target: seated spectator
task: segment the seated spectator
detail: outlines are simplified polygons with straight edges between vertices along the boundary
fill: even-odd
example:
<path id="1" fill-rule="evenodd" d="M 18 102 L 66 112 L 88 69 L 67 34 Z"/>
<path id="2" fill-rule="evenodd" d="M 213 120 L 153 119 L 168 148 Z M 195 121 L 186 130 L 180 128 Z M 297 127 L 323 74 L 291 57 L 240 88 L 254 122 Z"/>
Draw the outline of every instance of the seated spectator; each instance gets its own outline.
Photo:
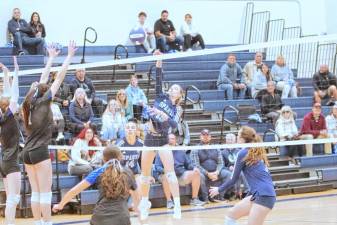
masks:
<path id="1" fill-rule="evenodd" d="M 280 141 L 288 141 L 295 140 L 299 139 L 299 133 L 296 124 L 293 111 L 292 110 L 289 106 L 283 106 L 281 110 L 281 112 L 280 117 L 276 120 L 275 130 L 280 139 Z M 297 164 L 296 160 L 294 158 L 295 153 L 297 152 L 297 155 L 301 157 L 303 153 L 302 152 L 302 146 L 292 145 L 290 146 L 281 146 L 281 149 L 284 150 L 291 161 L 292 164 Z"/>
<path id="2" fill-rule="evenodd" d="M 261 71 L 263 62 L 262 63 L 263 55 L 261 52 L 256 52 L 255 56 L 254 61 L 250 61 L 244 66 L 243 71 L 244 78 L 246 83 L 249 94 L 249 96 L 252 96 L 252 93 L 250 93 L 252 83 L 254 74 L 260 71 Z"/>
<path id="3" fill-rule="evenodd" d="M 314 101 L 320 103 L 323 98 L 329 97 L 330 99 L 327 104 L 328 105 L 333 105 L 334 103 L 337 99 L 337 85 L 336 76 L 330 72 L 329 73 L 329 69 L 328 65 L 325 64 L 321 65 L 319 71 L 314 74 L 313 79 L 313 85 L 315 90 L 314 95 Z"/>
<path id="4" fill-rule="evenodd" d="M 168 11 L 164 9 L 161 13 L 161 18 L 155 22 L 154 26 L 154 30 L 156 38 L 157 44 L 157 48 L 163 53 L 168 52 L 171 50 L 181 50 L 182 40 L 177 37 L 176 31 L 172 21 L 168 20 Z"/>
<path id="5" fill-rule="evenodd" d="M 84 90 L 87 96 L 87 98 L 89 102 L 92 106 L 94 110 L 97 115 L 102 115 L 104 109 L 103 102 L 102 100 L 97 97 L 96 98 L 96 94 L 94 86 L 91 80 L 87 76 L 86 78 L 86 73 L 85 69 L 77 69 L 75 73 L 75 77 L 71 82 L 70 86 L 72 94 L 74 94 L 75 90 L 79 88 L 85 89 Z"/>
<path id="6" fill-rule="evenodd" d="M 273 79 L 276 83 L 276 89 L 282 91 L 282 98 L 288 98 L 288 97 L 290 93 L 290 97 L 297 98 L 297 91 L 296 84 L 292 70 L 285 64 L 285 61 L 283 56 L 278 56 L 276 61 L 271 70 L 271 73 L 273 77 Z"/>
<path id="7" fill-rule="evenodd" d="M 58 136 L 57 134 L 56 141 L 58 141 L 63 140 L 64 138 L 63 131 L 64 133 L 65 123 L 64 118 L 60 109 L 58 105 L 53 102 L 51 105 L 51 110 L 53 115 L 54 127 L 53 125 L 54 133 L 57 132 Z"/>
<path id="8" fill-rule="evenodd" d="M 45 38 L 46 37 L 46 33 L 45 28 L 42 22 L 41 22 L 39 14 L 37 12 L 33 12 L 31 16 L 30 27 L 32 31 L 31 37 L 41 38 Z"/>
<path id="9" fill-rule="evenodd" d="M 67 83 L 63 82 L 55 95 L 52 102 L 59 106 L 60 109 L 63 114 L 68 114 L 69 109 L 68 108 L 72 99 L 73 99 L 73 96 L 70 90 L 70 86 Z M 51 72 L 50 75 L 50 79 L 48 83 L 50 85 L 53 83 L 56 77 L 57 72 Z"/>
<path id="10" fill-rule="evenodd" d="M 146 51 L 146 52 L 151 53 L 156 49 L 156 41 L 153 30 L 145 21 L 146 21 L 147 16 L 145 12 L 140 12 L 138 15 L 138 22 L 136 26 L 131 30 L 129 37 L 132 42 L 136 45 L 142 45 Z"/>
<path id="11" fill-rule="evenodd" d="M 70 123 L 71 129 L 75 135 L 85 128 L 88 128 L 92 126 L 96 126 L 91 122 L 93 122 L 94 116 L 92 108 L 90 103 L 87 98 L 85 91 L 81 88 L 77 88 L 75 92 L 74 97 L 71 103 L 70 104 L 69 109 Z"/>
<path id="12" fill-rule="evenodd" d="M 14 40 L 14 44 L 17 49 L 19 55 L 24 55 L 25 53 L 25 49 L 26 47 L 31 48 L 33 48 L 34 52 L 30 52 L 31 54 L 35 54 L 44 55 L 45 53 L 44 47 L 45 43 L 44 39 L 41 37 L 30 37 L 31 34 L 32 36 L 32 30 L 24 19 L 21 19 L 21 13 L 19 8 L 15 8 L 14 10 L 13 8 L 13 15 L 12 19 L 8 22 L 8 28 L 9 32 L 13 35 Z"/>
<path id="13" fill-rule="evenodd" d="M 147 104 L 147 98 L 144 93 L 142 89 L 138 86 L 138 79 L 136 75 L 132 75 L 130 79 L 130 83 L 126 89 L 124 90 L 126 91 L 128 100 L 132 103 L 133 107 L 134 118 L 136 118 L 139 122 L 141 119 L 143 108 L 143 106 Z"/>
<path id="14" fill-rule="evenodd" d="M 321 104 L 317 102 L 313 104 L 312 111 L 305 115 L 303 121 L 300 133 L 301 134 L 300 138 L 304 140 L 316 139 L 323 138 L 328 138 L 327 128 L 326 123 L 324 116 L 321 112 Z M 306 147 L 306 156 L 313 156 L 312 144 L 307 144 Z M 331 143 L 328 143 L 324 144 L 324 150 L 325 154 L 331 154 Z"/>
<path id="15" fill-rule="evenodd" d="M 205 49 L 205 46 L 204 41 L 201 35 L 197 29 L 192 23 L 192 15 L 190 14 L 186 14 L 185 17 L 185 21 L 181 28 L 181 35 L 183 36 L 184 40 L 184 50 L 187 51 L 191 51 L 194 44 L 198 43 L 202 49 Z"/>
<path id="16" fill-rule="evenodd" d="M 202 176 L 201 180 L 205 179 L 206 190 L 201 190 L 203 199 L 205 201 L 215 201 L 211 198 L 208 198 L 208 191 L 211 186 L 217 186 L 221 183 L 223 183 L 227 180 L 229 180 L 231 176 L 230 172 L 224 169 L 224 164 L 222 154 L 219 149 L 213 149 L 209 150 L 193 150 L 191 153 L 191 159 L 195 167 L 198 168 Z M 200 138 L 200 145 L 210 145 L 212 138 L 210 131 L 206 129 L 201 131 Z M 220 193 L 219 200 L 223 200 L 224 193 Z"/>
<path id="17" fill-rule="evenodd" d="M 121 109 L 121 115 L 124 115 L 127 121 L 131 119 L 133 119 L 133 108 L 132 101 L 129 100 L 127 96 L 126 92 L 124 89 L 120 89 L 117 93 L 116 98 L 117 103 L 120 105 Z"/>
<path id="18" fill-rule="evenodd" d="M 268 81 L 272 81 L 272 78 L 270 74 L 270 71 L 267 65 L 266 64 L 262 64 L 261 70 L 257 71 L 253 76 L 253 79 L 251 83 L 251 94 L 253 98 L 261 99 L 264 94 L 267 94 L 267 85 Z"/>
<path id="19" fill-rule="evenodd" d="M 117 100 L 110 100 L 106 109 L 102 117 L 102 125 L 101 136 L 102 140 L 106 141 L 109 143 L 114 143 L 117 139 L 122 138 L 126 137 L 125 136 L 124 126 L 126 122 L 125 117 L 122 117 L 121 113 L 120 112 L 121 110 L 119 104 L 115 101 Z"/>
<path id="20" fill-rule="evenodd" d="M 185 186 L 191 184 L 192 190 L 192 198 L 189 204 L 195 206 L 200 206 L 205 204 L 205 202 L 200 201 L 198 197 L 199 190 L 202 182 L 200 172 L 198 168 L 192 165 L 190 160 L 185 151 L 173 150 L 174 163 L 174 167 L 177 178 L 180 186 Z M 165 196 L 167 200 L 167 208 L 174 208 L 174 203 L 172 199 L 168 181 L 164 173 L 164 167 L 160 159 L 159 155 L 157 155 L 155 161 L 155 166 L 156 172 L 158 172 L 162 175 L 160 176 Z M 177 146 L 176 137 L 174 134 L 168 134 L 168 146 Z M 203 184 L 205 193 L 208 189 Z"/>
<path id="21" fill-rule="evenodd" d="M 326 121 L 328 136 L 331 138 L 337 138 L 337 104 L 335 103 L 332 108 L 331 113 L 326 117 Z M 336 143 L 333 143 L 334 148 L 332 150 L 333 153 L 336 154 Z"/>
<path id="22" fill-rule="evenodd" d="M 222 156 L 224 161 L 225 169 L 229 170 L 232 174 L 234 169 L 234 165 L 236 161 L 238 153 L 240 150 L 240 148 L 230 148 L 226 149 L 222 149 Z M 236 198 L 241 199 L 243 198 L 244 193 L 246 193 L 249 191 L 249 187 L 243 173 L 241 173 L 239 181 L 235 184 L 234 189 Z M 225 136 L 226 144 L 233 144 L 237 143 L 236 136 L 232 133 L 230 133 Z M 243 184 L 243 190 L 241 187 Z"/>
<path id="23" fill-rule="evenodd" d="M 266 116 L 267 118 L 272 120 L 274 125 L 279 116 L 281 108 L 283 105 L 281 98 L 276 92 L 275 94 L 275 84 L 273 81 L 269 81 L 267 84 L 267 94 L 266 94 L 262 96 L 261 109 L 262 114 Z"/>
<path id="24" fill-rule="evenodd" d="M 171 131 L 175 136 L 176 134 L 177 143 L 178 145 L 182 145 L 187 146 L 190 144 L 190 134 L 189 127 L 187 121 L 183 121 L 182 115 L 183 111 L 182 107 L 181 106 L 177 106 L 177 111 L 175 119 L 177 122 L 177 127 Z"/>
<path id="25" fill-rule="evenodd" d="M 94 132 L 92 129 L 88 128 L 84 128 L 79 134 L 76 138 L 76 139 L 71 149 L 70 156 L 71 156 L 68 165 L 68 171 L 70 175 L 76 175 L 80 176 L 88 174 L 93 170 L 93 168 L 91 164 L 91 160 L 94 154 L 90 156 L 89 146 L 101 146 L 101 144 L 97 137 L 94 136 Z"/>
<path id="26" fill-rule="evenodd" d="M 232 100 L 233 98 L 233 90 L 235 94 L 235 98 L 237 96 L 241 99 L 245 99 L 246 86 L 244 78 L 241 67 L 237 62 L 236 64 L 236 56 L 233 54 L 229 54 L 227 60 L 227 62 L 221 67 L 219 76 L 217 82 L 218 91 L 219 90 L 224 90 L 228 100 Z"/>

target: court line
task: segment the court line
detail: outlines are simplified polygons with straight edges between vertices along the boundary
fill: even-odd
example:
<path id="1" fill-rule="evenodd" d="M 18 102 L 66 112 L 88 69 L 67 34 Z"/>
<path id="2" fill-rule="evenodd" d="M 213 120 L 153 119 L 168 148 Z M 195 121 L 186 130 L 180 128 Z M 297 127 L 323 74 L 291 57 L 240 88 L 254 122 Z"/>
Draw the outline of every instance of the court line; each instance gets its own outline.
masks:
<path id="1" fill-rule="evenodd" d="M 282 199 L 276 201 L 278 202 L 287 202 L 301 200 L 305 200 L 318 198 L 322 198 L 333 197 L 337 196 L 337 192 L 336 194 L 331 194 L 317 195 L 311 196 L 297 197 Z M 229 204 L 231 205 L 226 205 L 216 206 L 204 208 L 194 208 L 182 210 L 183 213 L 190 212 L 206 211 L 220 209 L 229 208 L 234 206 L 234 204 Z M 58 223 L 54 223 L 54 225 L 66 225 L 75 224 L 86 223 L 90 221 L 91 220 L 78 220 L 80 221 L 64 222 Z M 157 212 L 151 213 L 148 215 L 152 216 L 156 216 L 173 214 L 173 211 L 168 211 L 170 212 Z M 131 216 L 134 218 L 137 216 Z"/>

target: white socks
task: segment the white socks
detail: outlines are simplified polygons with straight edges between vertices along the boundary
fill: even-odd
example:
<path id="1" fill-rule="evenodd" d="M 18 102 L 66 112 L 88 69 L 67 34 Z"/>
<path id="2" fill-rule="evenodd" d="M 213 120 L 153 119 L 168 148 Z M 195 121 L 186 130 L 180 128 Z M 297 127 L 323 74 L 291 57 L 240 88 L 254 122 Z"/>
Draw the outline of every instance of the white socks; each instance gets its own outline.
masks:
<path id="1" fill-rule="evenodd" d="M 236 222 L 236 220 L 231 218 L 227 216 L 225 217 L 225 221 L 224 225 L 238 225 Z"/>
<path id="2" fill-rule="evenodd" d="M 148 197 L 142 197 L 142 198 L 138 207 L 138 208 L 140 212 L 140 220 L 146 220 L 148 218 L 149 210 L 151 207 L 151 202 L 150 202 Z"/>

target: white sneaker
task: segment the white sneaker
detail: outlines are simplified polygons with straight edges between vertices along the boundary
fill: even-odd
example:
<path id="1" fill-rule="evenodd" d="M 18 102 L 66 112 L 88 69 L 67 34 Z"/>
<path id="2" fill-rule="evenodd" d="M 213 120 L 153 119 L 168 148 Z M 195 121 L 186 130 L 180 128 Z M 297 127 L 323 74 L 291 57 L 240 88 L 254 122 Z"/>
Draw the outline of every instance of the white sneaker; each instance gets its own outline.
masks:
<path id="1" fill-rule="evenodd" d="M 58 135 L 56 139 L 56 141 L 58 141 L 64 139 L 64 136 L 62 132 L 61 132 L 59 133 L 58 134 Z"/>
<path id="2" fill-rule="evenodd" d="M 148 54 L 152 54 L 153 53 L 155 49 L 151 49 L 151 47 L 148 51 Z"/>
<path id="3" fill-rule="evenodd" d="M 138 207 L 138 208 L 140 215 L 140 220 L 146 220 L 148 217 L 149 213 L 149 209 L 150 209 L 152 205 L 150 201 L 149 201 L 145 204 L 140 203 Z"/>
<path id="4" fill-rule="evenodd" d="M 190 48 L 185 51 L 189 52 L 192 52 L 193 50 Z"/>
<path id="5" fill-rule="evenodd" d="M 182 215 L 181 214 L 181 207 L 179 206 L 175 206 L 173 210 L 174 211 L 173 216 L 174 219 L 181 219 Z"/>

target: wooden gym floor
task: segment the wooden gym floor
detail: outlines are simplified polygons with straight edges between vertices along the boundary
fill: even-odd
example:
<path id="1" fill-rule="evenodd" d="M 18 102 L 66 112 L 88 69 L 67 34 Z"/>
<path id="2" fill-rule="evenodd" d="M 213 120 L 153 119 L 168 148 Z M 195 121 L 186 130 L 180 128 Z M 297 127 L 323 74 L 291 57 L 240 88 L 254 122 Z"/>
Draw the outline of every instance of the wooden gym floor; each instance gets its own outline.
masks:
<path id="1" fill-rule="evenodd" d="M 269 214 L 265 223 L 267 225 L 337 225 L 337 190 L 324 192 L 307 194 L 285 196 L 279 197 L 274 210 Z M 151 211 L 152 214 L 149 218 L 148 225 L 185 225 L 189 224 L 194 225 L 223 225 L 224 221 L 224 217 L 228 209 L 234 202 L 222 203 L 210 204 L 203 208 L 192 208 L 188 206 L 183 207 L 183 218 L 180 220 L 173 220 L 172 217 L 166 209 L 155 209 Z M 54 225 L 66 225 L 70 224 L 79 225 L 89 224 L 90 216 L 68 215 L 53 216 Z M 17 225 L 25 225 L 32 224 L 32 219 L 18 219 L 16 222 Z M 132 224 L 135 225 L 141 225 L 136 218 L 132 218 Z M 247 223 L 246 217 L 238 222 L 243 225 Z"/>

